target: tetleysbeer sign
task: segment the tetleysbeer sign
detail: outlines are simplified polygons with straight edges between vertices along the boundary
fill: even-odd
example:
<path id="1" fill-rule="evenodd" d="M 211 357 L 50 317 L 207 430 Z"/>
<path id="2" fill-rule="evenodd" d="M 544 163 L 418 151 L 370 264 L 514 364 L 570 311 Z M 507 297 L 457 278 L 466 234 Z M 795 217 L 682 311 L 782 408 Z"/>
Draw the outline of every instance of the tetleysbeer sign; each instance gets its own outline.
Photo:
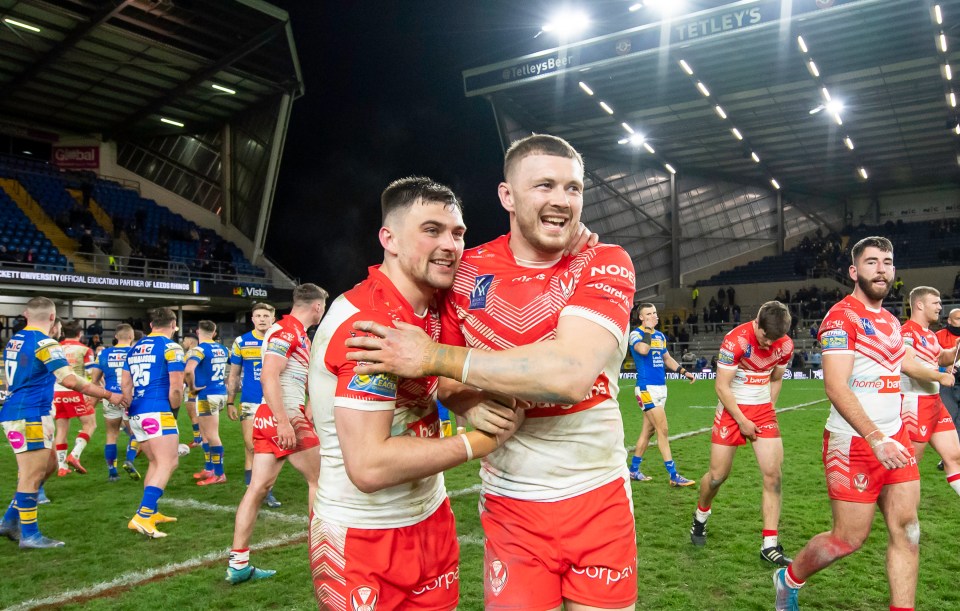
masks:
<path id="1" fill-rule="evenodd" d="M 87 169 L 94 170 L 99 169 L 99 146 L 54 146 L 52 149 L 52 163 L 57 166 L 64 169 Z"/>

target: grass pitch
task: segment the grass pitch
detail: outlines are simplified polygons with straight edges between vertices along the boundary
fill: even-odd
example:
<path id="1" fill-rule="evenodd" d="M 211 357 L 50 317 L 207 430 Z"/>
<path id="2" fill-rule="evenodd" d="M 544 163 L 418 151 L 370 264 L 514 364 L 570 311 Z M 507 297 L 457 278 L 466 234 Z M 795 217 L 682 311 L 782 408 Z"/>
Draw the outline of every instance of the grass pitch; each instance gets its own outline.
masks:
<path id="1" fill-rule="evenodd" d="M 227 485 L 198 488 L 190 474 L 201 467 L 202 456 L 198 449 L 182 460 L 159 506 L 180 521 L 161 527 L 171 536 L 158 540 L 148 540 L 125 528 L 142 494 L 142 483 L 124 479 L 115 484 L 106 483 L 102 423 L 82 458 L 90 474 L 53 478 L 46 486 L 53 503 L 39 508 L 42 532 L 67 542 L 65 549 L 20 552 L 12 542 L 0 541 L 0 608 L 140 609 L 145 606 L 184 609 L 315 609 L 305 539 L 307 503 L 305 486 L 298 473 L 286 466 L 274 490 L 284 507 L 261 515 L 252 543 L 271 547 L 251 554 L 254 564 L 280 571 L 272 580 L 232 587 L 223 580 L 235 508 L 243 493 L 242 446 L 238 424 L 224 419 L 220 427 L 226 448 Z M 772 607 L 771 567 L 760 560 L 760 477 L 750 448 L 740 450 L 730 478 L 714 502 L 707 547 L 693 548 L 687 534 L 696 499 L 695 489 L 671 489 L 656 446 L 647 451 L 643 470 L 655 480 L 633 484 L 638 541 L 639 610 L 764 610 Z M 788 554 L 795 553 L 806 540 L 830 526 L 830 512 L 820 459 L 821 435 L 828 409 L 820 380 L 787 380 L 778 407 L 805 406 L 779 414 L 785 449 L 781 540 Z M 921 466 L 923 486 L 920 514 L 922 533 L 920 578 L 917 601 L 918 609 L 960 609 L 960 592 L 952 585 L 960 536 L 960 501 L 935 468 L 936 456 L 931 451 Z M 861 551 L 814 577 L 800 596 L 804 610 L 872 610 L 887 607 L 888 598 L 884 567 L 886 532 L 878 513 L 873 533 Z M 461 540 L 461 610 L 482 609 L 482 532 L 477 514 L 478 480 L 476 463 L 448 471 L 446 478 Z M 710 428 L 716 403 L 712 381 L 670 382 L 667 408 L 671 436 Z M 698 480 L 708 468 L 709 432 L 674 440 L 671 445 L 679 472 Z M 623 381 L 620 396 L 628 446 L 634 446 L 642 421 L 629 381 Z M 0 500 L 13 496 L 16 468 L 11 451 L 0 451 Z M 189 421 L 181 414 L 182 440 L 188 441 Z"/>

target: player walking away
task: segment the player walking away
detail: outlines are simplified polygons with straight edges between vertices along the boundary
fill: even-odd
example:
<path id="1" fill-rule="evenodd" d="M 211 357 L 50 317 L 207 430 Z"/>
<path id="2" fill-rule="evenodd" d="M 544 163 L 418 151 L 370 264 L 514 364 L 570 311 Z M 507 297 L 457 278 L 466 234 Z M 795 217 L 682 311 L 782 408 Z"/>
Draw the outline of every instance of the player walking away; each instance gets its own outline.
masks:
<path id="1" fill-rule="evenodd" d="M 275 323 L 275 307 L 263 302 L 254 304 L 251 313 L 254 329 L 236 338 L 232 346 L 230 357 L 230 365 L 227 386 L 228 392 L 227 403 L 228 417 L 235 422 L 239 416 L 245 447 L 244 477 L 246 486 L 250 484 L 254 451 L 253 446 L 253 418 L 263 399 L 261 382 L 262 354 L 262 343 L 265 333 Z M 270 490 L 263 501 L 270 509 L 282 506 Z M 235 398 L 239 390 L 241 403 L 239 413 L 235 405 Z"/>
<path id="2" fill-rule="evenodd" d="M 82 475 L 88 473 L 79 460 L 96 427 L 95 401 L 86 397 L 81 392 L 56 384 L 54 388 L 55 434 L 55 444 L 58 467 L 58 476 L 64 476 L 70 473 L 71 468 Z M 76 375 L 82 379 L 95 362 L 93 350 L 82 342 L 84 331 L 81 325 L 75 321 L 67 321 L 62 328 L 64 338 L 61 342 L 64 355 Z M 75 441 L 73 450 L 68 454 L 67 438 L 71 418 L 80 419 L 81 429 Z"/>
<path id="3" fill-rule="evenodd" d="M 902 365 L 900 382 L 902 395 L 901 418 L 911 440 L 917 461 L 921 460 L 928 442 L 944 460 L 947 483 L 960 495 L 960 440 L 952 418 L 941 400 L 940 386 L 951 387 L 955 381 L 953 373 L 939 371 L 940 366 L 948 367 L 952 365 L 956 356 L 956 346 L 949 350 L 942 349 L 936 335 L 929 328 L 930 324 L 938 321 L 942 306 L 939 290 L 930 287 L 922 286 L 913 289 L 908 296 L 911 309 L 911 317 L 902 327 L 901 332 L 905 346 L 905 354 Z"/>
<path id="4" fill-rule="evenodd" d="M 187 411 L 191 421 L 193 437 L 192 441 L 188 444 L 190 448 L 201 447 L 204 453 L 205 462 L 205 466 L 211 464 L 209 445 L 203 440 L 200 428 L 200 423 L 197 411 L 197 395 L 187 390 L 184 394 Z M 185 359 L 189 359 L 199 342 L 198 338 L 194 334 L 189 334 L 182 337 L 181 345 L 185 355 Z"/>
<path id="5" fill-rule="evenodd" d="M 403 320 L 439 340 L 440 322 L 435 300 L 436 291 L 450 288 L 463 250 L 464 227 L 460 203 L 450 189 L 427 178 L 413 177 L 392 182 L 381 195 L 383 223 L 379 236 L 384 249 L 383 265 L 371 267 L 367 279 L 335 300 L 316 334 L 311 357 L 310 394 L 316 410 L 315 426 L 321 441 L 321 474 L 311 522 L 311 562 L 317 599 L 321 609 L 335 609 L 337 600 L 371 601 L 386 609 L 455 609 L 459 595 L 458 546 L 454 517 L 445 490 L 442 471 L 493 451 L 515 428 L 520 418 L 511 408 L 494 405 L 491 417 L 503 420 L 499 438 L 477 431 L 442 439 L 436 398 L 437 376 L 406 379 L 387 374 L 364 376 L 354 374 L 354 363 L 346 358 L 345 339 L 355 335 L 353 321 L 367 319 L 387 325 Z"/>
<path id="6" fill-rule="evenodd" d="M 665 335 L 656 329 L 659 319 L 655 304 L 643 303 L 639 307 L 639 326 L 630 333 L 629 346 L 637 369 L 637 379 L 635 393 L 638 403 L 643 410 L 643 428 L 636 445 L 630 468 L 630 479 L 637 481 L 648 481 L 653 479 L 640 471 L 641 464 L 652 434 L 656 432 L 658 446 L 669 476 L 670 486 L 679 487 L 694 486 L 695 482 L 684 477 L 677 472 L 670 448 L 665 407 L 667 392 L 665 371 L 666 367 L 690 380 L 691 385 L 697 377 L 685 369 L 669 354 Z"/>
<path id="7" fill-rule="evenodd" d="M 954 422 L 960 435 L 960 370 L 957 366 L 955 355 L 952 367 L 952 372 L 954 376 L 954 385 L 941 385 L 940 392 L 941 399 Z M 950 311 L 945 326 L 936 333 L 940 346 L 945 350 L 949 350 L 957 348 L 960 335 L 960 308 L 955 308 Z M 938 469 L 944 469 L 942 459 L 938 465 Z M 944 371 L 951 372 L 951 367 L 945 367 Z"/>
<path id="8" fill-rule="evenodd" d="M 135 344 L 129 352 L 123 368 L 122 383 L 124 397 L 130 401 L 129 413 L 130 427 L 148 461 L 148 467 L 144 478 L 144 492 L 139 509 L 128 524 L 128 528 L 152 538 L 167 537 L 166 533 L 159 530 L 156 525 L 177 520 L 158 511 L 158 502 L 170 477 L 178 464 L 178 427 L 171 408 L 181 405 L 183 390 L 184 355 L 181 346 L 171 339 L 177 330 L 176 315 L 170 308 L 160 307 L 149 312 L 151 333 Z"/>
<path id="9" fill-rule="evenodd" d="M 0 534 L 20 543 L 19 548 L 47 548 L 64 546 L 63 542 L 46 537 L 40 533 L 38 522 L 38 492 L 41 482 L 56 469 L 57 461 L 52 451 L 54 432 L 52 409 L 55 381 L 66 388 L 118 404 L 125 404 L 122 397 L 93 384 L 75 372 L 68 362 L 61 346 L 48 335 L 56 319 L 56 305 L 46 297 L 35 297 L 28 301 L 23 315 L 27 323 L 25 328 L 13 335 L 4 349 L 4 370 L 5 384 L 10 393 L 0 411 L 0 424 L 16 458 L 18 470 L 17 488 L 13 499 L 0 521 Z"/>
<path id="10" fill-rule="evenodd" d="M 134 337 L 133 328 L 128 324 L 122 323 L 116 326 L 114 334 L 118 344 L 104 349 L 91 367 L 91 381 L 95 384 L 103 383 L 108 391 L 118 394 L 122 392 L 121 385 L 123 367 Z M 117 443 L 119 432 L 126 418 L 126 409 L 120 405 L 105 401 L 103 410 L 106 427 L 106 436 L 104 455 L 108 470 L 108 481 L 115 482 L 120 480 L 116 464 L 118 456 Z"/>
<path id="11" fill-rule="evenodd" d="M 775 571 L 776 610 L 798 610 L 798 591 L 809 577 L 860 548 L 870 531 L 878 503 L 888 530 L 886 566 L 891 596 L 891 609 L 913 610 L 917 580 L 920 532 L 917 511 L 920 493 L 919 473 L 907 431 L 901 419 L 900 371 L 905 352 L 899 321 L 881 305 L 891 288 L 894 275 L 893 248 L 888 238 L 866 237 L 853 246 L 849 277 L 856 282 L 853 292 L 831 308 L 821 325 L 817 337 L 823 349 L 824 387 L 832 406 L 824 435 L 823 456 L 834 527 L 812 538 L 787 568 Z"/>
<path id="12" fill-rule="evenodd" d="M 309 487 L 308 501 L 312 504 L 315 497 L 320 468 L 319 440 L 312 427 L 312 414 L 306 396 L 306 389 L 310 352 L 310 341 L 305 328 L 318 324 L 324 313 L 328 292 L 315 284 L 307 283 L 294 288 L 292 312 L 268 328 L 263 341 L 261 379 L 264 401 L 256 411 L 253 428 L 254 456 L 251 481 L 237 509 L 234 534 L 226 580 L 234 584 L 271 577 L 276 571 L 260 569 L 249 564 L 249 544 L 261 503 L 273 486 L 281 468 L 288 460 L 303 476 Z"/>
<path id="13" fill-rule="evenodd" d="M 187 359 L 184 375 L 189 392 L 197 395 L 197 409 L 202 437 L 209 446 L 210 463 L 199 473 L 193 475 L 200 487 L 227 482 L 223 465 L 224 450 L 219 433 L 219 414 L 227 404 L 226 373 L 229 357 L 227 348 L 214 340 L 217 328 L 214 322 L 202 319 L 198 324 L 199 343 Z"/>
<path id="14" fill-rule="evenodd" d="M 354 327 L 385 338 L 360 337 L 348 340 L 350 346 L 371 349 L 347 355 L 365 362 L 354 369 L 360 376 L 388 372 L 408 378 L 438 375 L 483 389 L 534 402 L 518 432 L 482 462 L 481 520 L 485 533 L 485 609 L 634 609 L 637 596 L 636 537 L 622 420 L 617 399 L 619 369 L 625 356 L 635 278 L 631 258 L 618 246 L 599 244 L 570 256 L 565 252 L 578 229 L 583 203 L 583 159 L 565 140 L 545 135 L 533 135 L 514 143 L 505 154 L 505 180 L 498 189 L 501 205 L 509 212 L 511 233 L 465 253 L 441 315 L 443 345 L 435 343 L 420 329 L 397 322 L 396 329 L 363 321 Z M 457 389 L 440 396 L 447 407 L 457 407 Z"/>
<path id="15" fill-rule="evenodd" d="M 712 502 L 730 473 L 737 448 L 751 442 L 763 480 L 761 509 L 763 521 L 760 557 L 764 560 L 782 566 L 787 566 L 791 560 L 784 555 L 778 537 L 778 527 L 781 507 L 781 468 L 783 457 L 783 446 L 774 407 L 781 390 L 783 373 L 792 359 L 794 345 L 788 334 L 792 320 L 788 308 L 778 301 L 769 301 L 762 305 L 755 319 L 736 327 L 725 336 L 720 348 L 715 386 L 719 401 L 713 427 L 709 470 L 701 479 L 698 503 L 690 532 L 691 543 L 698 546 L 706 545 L 706 523 L 711 511 Z"/>

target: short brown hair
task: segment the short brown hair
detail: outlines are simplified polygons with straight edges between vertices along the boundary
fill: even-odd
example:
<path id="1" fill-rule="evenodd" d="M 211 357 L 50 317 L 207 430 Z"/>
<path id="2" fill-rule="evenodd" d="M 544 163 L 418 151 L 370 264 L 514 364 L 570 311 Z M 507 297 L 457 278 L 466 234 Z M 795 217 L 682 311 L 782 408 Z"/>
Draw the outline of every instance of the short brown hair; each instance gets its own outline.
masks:
<path id="1" fill-rule="evenodd" d="M 148 316 L 151 328 L 161 328 L 166 327 L 177 321 L 177 317 L 171 308 L 163 307 L 158 307 L 148 311 Z"/>
<path id="2" fill-rule="evenodd" d="M 134 332 L 132 326 L 126 323 L 121 323 L 116 326 L 114 333 L 115 338 L 120 338 L 121 336 L 125 338 L 130 339 L 134 337 Z"/>
<path id="3" fill-rule="evenodd" d="M 313 283 L 307 283 L 297 286 L 293 291 L 293 305 L 308 304 L 312 302 L 321 300 L 326 301 L 329 296 L 326 290 Z"/>
<path id="4" fill-rule="evenodd" d="M 890 240 L 884 237 L 878 236 L 870 236 L 862 239 L 855 244 L 851 250 L 851 255 L 852 263 L 855 265 L 867 247 L 874 247 L 886 253 L 893 253 L 893 246 Z"/>
<path id="5" fill-rule="evenodd" d="M 83 328 L 78 321 L 70 320 L 62 324 L 62 334 L 64 338 L 74 339 L 81 336 L 83 333 Z"/>
<path id="6" fill-rule="evenodd" d="M 411 176 L 392 181 L 381 194 L 381 201 L 382 223 L 386 224 L 388 217 L 395 211 L 409 207 L 416 203 L 439 203 L 447 207 L 454 207 L 462 213 L 462 203 L 450 188 L 429 178 L 420 176 Z"/>
<path id="7" fill-rule="evenodd" d="M 26 309 L 31 316 L 35 316 L 42 312 L 48 312 L 56 309 L 56 304 L 49 298 L 39 296 L 30 299 L 26 305 Z"/>
<path id="8" fill-rule="evenodd" d="M 928 295 L 940 296 L 940 292 L 935 288 L 927 286 L 918 286 L 911 290 L 908 297 L 910 306 L 914 305 Z"/>
<path id="9" fill-rule="evenodd" d="M 255 312 L 259 310 L 263 310 L 268 311 L 271 315 L 275 315 L 276 310 L 274 306 L 265 302 L 257 302 L 253 304 L 251 309 L 251 313 Z"/>
<path id="10" fill-rule="evenodd" d="M 775 300 L 764 303 L 760 308 L 757 315 L 758 327 L 763 331 L 767 338 L 773 341 L 780 339 L 788 333 L 791 325 L 791 316 L 788 308 L 782 303 Z"/>
<path id="11" fill-rule="evenodd" d="M 198 322 L 198 330 L 202 331 L 208 334 L 213 334 L 216 332 L 217 326 L 213 321 L 207 320 L 202 320 Z"/>
<path id="12" fill-rule="evenodd" d="M 543 134 L 533 134 L 512 143 L 505 154 L 503 170 L 504 174 L 504 179 L 509 181 L 509 174 L 522 159 L 531 155 L 547 155 L 574 159 L 584 168 L 584 162 L 582 156 L 570 143 L 563 139 L 555 136 Z"/>

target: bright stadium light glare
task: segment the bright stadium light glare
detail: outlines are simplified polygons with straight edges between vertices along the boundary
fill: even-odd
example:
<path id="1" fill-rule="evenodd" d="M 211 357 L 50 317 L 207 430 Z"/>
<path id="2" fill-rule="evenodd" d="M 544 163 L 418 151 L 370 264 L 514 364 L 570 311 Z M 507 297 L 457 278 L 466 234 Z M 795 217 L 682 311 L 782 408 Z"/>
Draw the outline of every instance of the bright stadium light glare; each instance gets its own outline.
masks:
<path id="1" fill-rule="evenodd" d="M 943 19 L 941 8 L 939 4 L 934 6 L 934 15 L 937 25 L 942 25 Z"/>
<path id="2" fill-rule="evenodd" d="M 952 80 L 952 71 L 951 67 L 949 63 L 945 64 L 944 65 L 944 75 L 947 81 Z"/>
<path id="3" fill-rule="evenodd" d="M 668 170 L 666 171 L 670 172 L 672 174 L 676 174 L 676 170 L 671 164 L 667 163 L 666 162 L 664 167 Z"/>
<path id="4" fill-rule="evenodd" d="M 760 163 L 760 159 L 756 152 L 751 152 L 751 156 L 752 160 L 756 163 Z"/>
<path id="5" fill-rule="evenodd" d="M 830 100 L 826 105 L 826 109 L 833 114 L 837 114 L 843 111 L 845 105 L 839 100 Z"/>
<path id="6" fill-rule="evenodd" d="M 868 180 L 868 175 L 867 170 L 863 167 L 861 167 L 857 169 L 859 174 L 864 180 Z"/>
<path id="7" fill-rule="evenodd" d="M 852 140 L 849 136 L 848 136 L 844 138 L 844 143 L 846 147 L 850 150 L 854 150 L 854 144 Z"/>
<path id="8" fill-rule="evenodd" d="M 9 18 L 5 18 L 4 22 L 10 25 L 14 26 L 33 32 L 38 33 L 41 31 L 38 27 L 19 21 Z"/>
<path id="9" fill-rule="evenodd" d="M 643 147 L 651 154 L 655 154 L 655 150 L 654 149 L 648 142 L 643 142 Z"/>
<path id="10" fill-rule="evenodd" d="M 614 113 L 613 109 L 604 101 L 600 101 L 602 102 L 599 102 L 600 107 L 606 112 L 611 115 L 615 114 Z"/>
<path id="11" fill-rule="evenodd" d="M 819 78 L 820 74 L 818 69 L 816 65 L 813 60 L 809 60 L 807 65 L 809 71 L 814 77 Z"/>
<path id="12" fill-rule="evenodd" d="M 716 114 L 722 119 L 727 119 L 727 115 L 725 111 L 720 105 L 716 105 L 714 109 L 715 109 Z"/>
<path id="13" fill-rule="evenodd" d="M 947 41 L 944 31 L 940 31 L 938 38 L 939 46 L 941 52 L 946 53 L 947 51 Z"/>
<path id="14" fill-rule="evenodd" d="M 777 190 L 778 190 L 782 189 L 779 183 L 775 178 L 771 178 L 770 181 L 771 185 Z"/>
<path id="15" fill-rule="evenodd" d="M 184 127 L 184 124 L 180 122 L 170 119 L 161 116 L 160 121 L 165 123 L 168 124 L 179 127 Z"/>
<path id="16" fill-rule="evenodd" d="M 586 93 L 591 96 L 595 95 L 594 94 L 593 90 L 585 83 L 581 81 L 579 83 L 579 87 Z"/>
<path id="17" fill-rule="evenodd" d="M 696 86 L 701 93 L 706 97 L 710 97 L 710 93 L 706 86 L 700 81 L 697 81 Z"/>
<path id="18" fill-rule="evenodd" d="M 948 97 L 950 106 L 952 107 L 956 107 L 957 105 L 957 97 L 955 93 L 956 92 L 951 91 Z"/>
<path id="19" fill-rule="evenodd" d="M 731 128 L 731 132 L 737 140 L 743 140 L 743 136 L 740 131 L 736 128 Z"/>
<path id="20" fill-rule="evenodd" d="M 636 147 L 642 146 L 644 142 L 644 137 L 640 134 L 634 134 L 630 136 L 629 140 L 632 145 Z"/>
<path id="21" fill-rule="evenodd" d="M 217 90 L 234 96 L 237 92 L 235 90 L 216 84 L 212 84 L 211 87 Z"/>
<path id="22" fill-rule="evenodd" d="M 647 0 L 643 3 L 646 7 L 659 12 L 664 16 L 668 16 L 680 13 L 684 8 L 685 3 L 680 0 Z"/>
<path id="23" fill-rule="evenodd" d="M 958 135 L 960 135 L 960 123 L 957 123 L 953 129 L 954 133 Z"/>
<path id="24" fill-rule="evenodd" d="M 635 12 L 640 9 L 644 6 L 642 2 L 640 3 L 635 3 L 630 5 L 628 9 L 629 12 Z"/>
<path id="25" fill-rule="evenodd" d="M 798 35 L 797 39 L 798 45 L 800 49 L 803 53 L 808 53 L 808 48 L 803 38 L 803 37 Z"/>
<path id="26" fill-rule="evenodd" d="M 823 97 L 826 102 L 830 102 L 832 98 L 827 88 L 825 87 L 824 87 L 820 89 Z"/>
<path id="27" fill-rule="evenodd" d="M 694 74 L 693 70 L 685 60 L 682 59 L 678 61 L 680 66 L 684 71 L 685 73 L 692 76 Z"/>
<path id="28" fill-rule="evenodd" d="M 635 133 L 634 129 L 627 123 L 626 122 L 622 122 L 621 124 L 622 126 L 628 133 L 633 134 Z"/>
<path id="29" fill-rule="evenodd" d="M 834 117 L 835 121 L 837 125 L 842 126 L 843 124 L 842 118 L 840 114 L 835 112 Z"/>
<path id="30" fill-rule="evenodd" d="M 558 13 L 548 22 L 543 25 L 541 29 L 543 32 L 554 33 L 561 38 L 568 38 L 580 33 L 587 28 L 590 22 L 589 16 L 584 11 L 578 11 L 571 10 Z"/>
<path id="31" fill-rule="evenodd" d="M 618 144 L 623 145 L 627 144 L 629 142 L 629 138 L 622 138 L 618 140 Z"/>

